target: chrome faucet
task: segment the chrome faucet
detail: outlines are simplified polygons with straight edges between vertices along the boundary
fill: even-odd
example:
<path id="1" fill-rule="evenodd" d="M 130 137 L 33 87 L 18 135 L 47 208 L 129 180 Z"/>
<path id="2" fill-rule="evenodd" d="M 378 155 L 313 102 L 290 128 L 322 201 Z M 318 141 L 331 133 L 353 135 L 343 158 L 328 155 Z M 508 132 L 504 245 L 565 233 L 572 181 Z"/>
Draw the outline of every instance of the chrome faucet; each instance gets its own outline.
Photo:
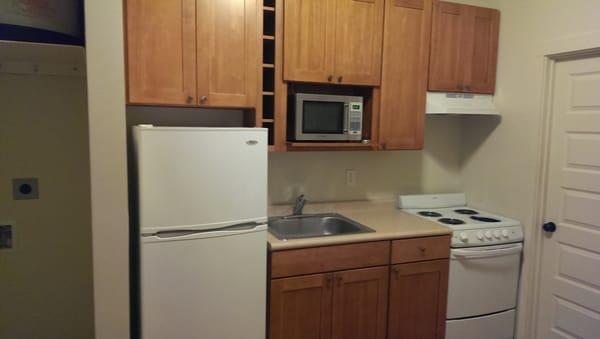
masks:
<path id="1" fill-rule="evenodd" d="M 295 203 L 293 210 L 293 215 L 302 215 L 302 213 L 304 206 L 307 201 L 303 193 L 296 198 Z"/>

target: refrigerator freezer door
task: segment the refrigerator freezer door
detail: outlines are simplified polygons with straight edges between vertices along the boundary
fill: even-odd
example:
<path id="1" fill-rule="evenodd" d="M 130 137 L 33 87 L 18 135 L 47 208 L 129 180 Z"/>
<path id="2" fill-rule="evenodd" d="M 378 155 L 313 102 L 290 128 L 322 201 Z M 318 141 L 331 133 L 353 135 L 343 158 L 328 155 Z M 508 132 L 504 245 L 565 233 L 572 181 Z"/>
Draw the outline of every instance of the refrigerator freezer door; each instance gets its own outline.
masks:
<path id="1" fill-rule="evenodd" d="M 249 230 L 231 231 L 225 235 L 214 232 L 201 232 L 163 238 L 152 236 L 141 237 L 141 322 L 143 339 L 185 338 L 254 339 L 265 339 L 266 289 L 266 225 L 261 225 Z"/>
<path id="2" fill-rule="evenodd" d="M 138 175 L 138 192 L 139 214 L 141 233 L 145 234 L 172 229 L 212 229 L 247 222 L 265 222 L 267 213 L 267 130 L 260 128 L 196 128 L 137 126 L 134 129 L 134 137 Z"/>

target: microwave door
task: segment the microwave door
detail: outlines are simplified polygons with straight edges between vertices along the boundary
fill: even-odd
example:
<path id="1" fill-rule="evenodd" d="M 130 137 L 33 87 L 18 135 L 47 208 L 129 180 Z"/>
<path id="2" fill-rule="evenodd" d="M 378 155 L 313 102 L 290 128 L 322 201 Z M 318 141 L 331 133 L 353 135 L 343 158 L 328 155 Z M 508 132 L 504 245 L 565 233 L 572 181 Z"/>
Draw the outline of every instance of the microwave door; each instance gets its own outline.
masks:
<path id="1" fill-rule="evenodd" d="M 347 140 L 347 120 L 348 113 L 345 101 L 334 101 L 330 99 L 325 101 L 316 99 L 305 99 L 297 101 L 296 116 L 296 140 L 317 141 L 343 141 Z"/>

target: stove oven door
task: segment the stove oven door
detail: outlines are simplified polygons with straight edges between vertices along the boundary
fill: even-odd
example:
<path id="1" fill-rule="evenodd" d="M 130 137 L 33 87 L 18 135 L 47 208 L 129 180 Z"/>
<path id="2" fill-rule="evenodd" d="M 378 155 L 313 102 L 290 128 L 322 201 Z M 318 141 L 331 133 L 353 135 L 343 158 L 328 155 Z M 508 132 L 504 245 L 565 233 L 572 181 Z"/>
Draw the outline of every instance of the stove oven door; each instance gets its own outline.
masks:
<path id="1" fill-rule="evenodd" d="M 516 307 L 518 284 L 522 247 L 521 243 L 457 249 L 452 249 L 450 265 L 447 316 L 449 320 L 487 315 L 512 309 Z"/>

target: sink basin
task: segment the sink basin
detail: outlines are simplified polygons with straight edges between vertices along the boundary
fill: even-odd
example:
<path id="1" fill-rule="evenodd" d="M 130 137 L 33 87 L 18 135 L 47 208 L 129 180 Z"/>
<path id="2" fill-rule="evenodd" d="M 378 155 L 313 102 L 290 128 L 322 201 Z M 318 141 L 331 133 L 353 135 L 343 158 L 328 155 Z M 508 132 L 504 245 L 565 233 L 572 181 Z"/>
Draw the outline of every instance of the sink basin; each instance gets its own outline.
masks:
<path id="1" fill-rule="evenodd" d="M 338 214 L 332 213 L 326 214 L 319 214 L 279 217 L 269 219 L 268 228 L 271 233 L 279 239 L 283 240 L 292 239 L 351 234 L 373 232 L 375 231 L 370 228 Z"/>

